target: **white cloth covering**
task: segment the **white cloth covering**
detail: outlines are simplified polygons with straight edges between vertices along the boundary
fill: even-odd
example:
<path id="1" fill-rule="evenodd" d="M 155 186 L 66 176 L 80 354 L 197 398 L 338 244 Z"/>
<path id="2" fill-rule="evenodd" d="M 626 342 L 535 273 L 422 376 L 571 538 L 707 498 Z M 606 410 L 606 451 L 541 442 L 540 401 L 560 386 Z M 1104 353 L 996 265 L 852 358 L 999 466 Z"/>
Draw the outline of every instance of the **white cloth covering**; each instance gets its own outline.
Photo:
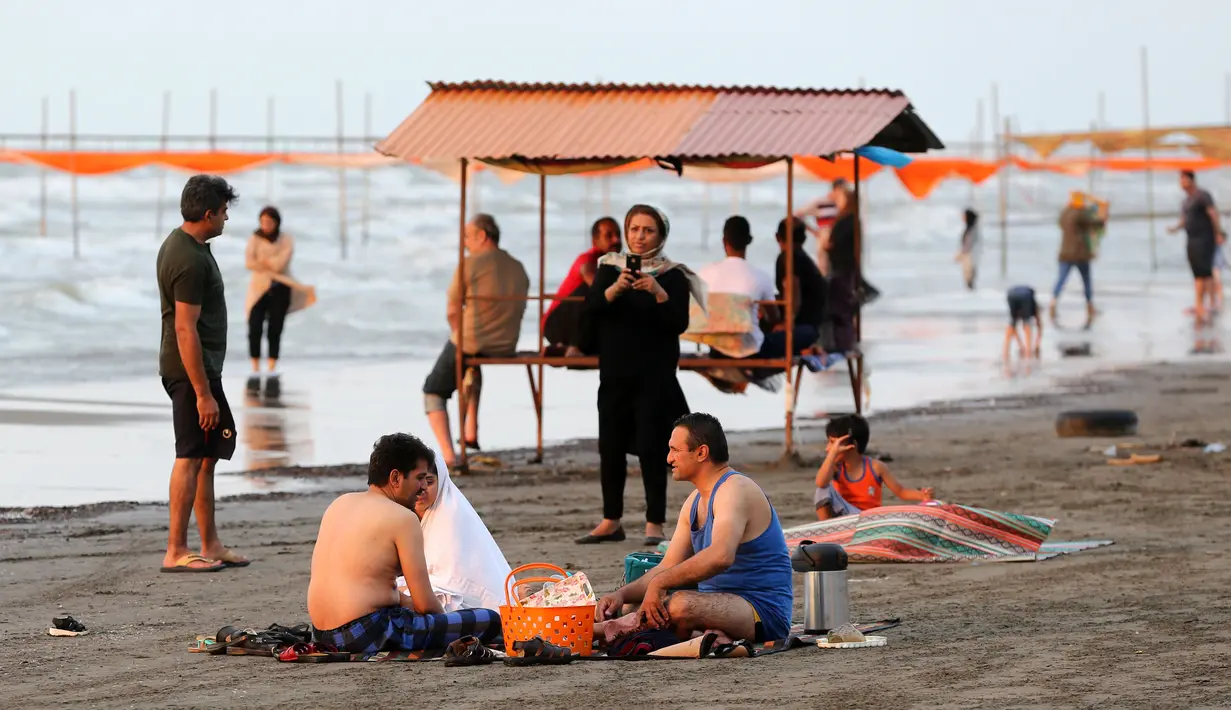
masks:
<path id="1" fill-rule="evenodd" d="M 512 570 L 491 534 L 465 496 L 452 481 L 442 457 L 438 452 L 436 456 L 438 494 L 435 502 L 423 515 L 421 521 L 427 567 L 432 587 L 447 613 L 463 608 L 483 608 L 497 610 L 505 601 L 504 582 Z M 397 577 L 399 590 L 408 595 L 404 577 Z"/>

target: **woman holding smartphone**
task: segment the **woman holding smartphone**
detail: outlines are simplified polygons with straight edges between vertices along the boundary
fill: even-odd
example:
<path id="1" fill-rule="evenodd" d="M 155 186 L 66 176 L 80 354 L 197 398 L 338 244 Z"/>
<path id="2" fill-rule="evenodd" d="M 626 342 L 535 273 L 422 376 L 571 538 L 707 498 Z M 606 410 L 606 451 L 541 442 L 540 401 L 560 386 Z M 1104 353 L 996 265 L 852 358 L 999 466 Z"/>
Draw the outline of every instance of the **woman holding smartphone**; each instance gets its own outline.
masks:
<path id="1" fill-rule="evenodd" d="M 664 214 L 652 206 L 635 204 L 624 219 L 625 252 L 603 255 L 585 303 L 585 327 L 590 341 L 587 351 L 598 353 L 600 382 L 598 397 L 600 467 L 603 498 L 603 520 L 590 533 L 576 540 L 579 545 L 626 540 L 622 523 L 624 487 L 627 475 L 626 454 L 633 453 L 639 458 L 646 499 L 645 545 L 656 545 L 665 539 L 668 440 L 675 420 L 690 411 L 676 376 L 680 354 L 679 336 L 688 328 L 690 294 L 704 308 L 706 291 L 700 279 L 686 267 L 667 258 L 663 252 L 670 225 Z"/>

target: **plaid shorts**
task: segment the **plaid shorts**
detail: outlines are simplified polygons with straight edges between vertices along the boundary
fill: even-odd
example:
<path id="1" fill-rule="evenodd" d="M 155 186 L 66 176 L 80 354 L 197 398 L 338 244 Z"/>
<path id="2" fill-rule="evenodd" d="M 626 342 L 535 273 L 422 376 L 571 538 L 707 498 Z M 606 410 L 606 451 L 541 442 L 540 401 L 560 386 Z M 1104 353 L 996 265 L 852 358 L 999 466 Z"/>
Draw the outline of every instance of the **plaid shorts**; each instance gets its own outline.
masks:
<path id="1" fill-rule="evenodd" d="M 383 608 L 332 630 L 314 630 L 314 640 L 351 653 L 371 654 L 383 651 L 440 649 L 465 636 L 475 636 L 485 645 L 501 637 L 501 619 L 497 612 L 486 609 L 467 609 L 441 614 L 421 614 L 399 606 Z"/>

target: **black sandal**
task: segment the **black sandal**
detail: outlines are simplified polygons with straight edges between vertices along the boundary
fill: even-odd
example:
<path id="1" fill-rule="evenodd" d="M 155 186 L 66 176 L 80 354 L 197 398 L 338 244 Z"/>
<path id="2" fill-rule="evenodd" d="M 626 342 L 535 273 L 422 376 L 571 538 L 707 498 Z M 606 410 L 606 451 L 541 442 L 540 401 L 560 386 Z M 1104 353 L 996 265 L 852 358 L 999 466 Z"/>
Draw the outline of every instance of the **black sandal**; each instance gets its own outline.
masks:
<path id="1" fill-rule="evenodd" d="M 448 667 L 485 665 L 492 663 L 496 660 L 496 653 L 485 646 L 475 636 L 467 636 L 459 639 L 449 645 L 444 656 L 444 664 Z"/>
<path id="2" fill-rule="evenodd" d="M 522 656 L 509 656 L 504 659 L 504 663 L 511 666 L 548 665 L 570 664 L 576 656 L 566 648 L 547 642 L 537 636 L 531 640 L 514 642 L 513 649 L 522 652 Z"/>

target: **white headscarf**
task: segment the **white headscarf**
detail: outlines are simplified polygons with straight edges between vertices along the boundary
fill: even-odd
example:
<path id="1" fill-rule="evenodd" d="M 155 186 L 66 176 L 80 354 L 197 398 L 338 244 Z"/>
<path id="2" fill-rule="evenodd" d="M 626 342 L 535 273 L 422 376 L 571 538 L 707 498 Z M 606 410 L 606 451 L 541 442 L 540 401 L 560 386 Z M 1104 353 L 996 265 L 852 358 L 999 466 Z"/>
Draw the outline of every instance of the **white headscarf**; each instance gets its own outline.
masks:
<path id="1" fill-rule="evenodd" d="M 464 495 L 452 481 L 442 456 L 436 453 L 437 499 L 421 518 L 424 542 L 424 550 L 431 586 L 441 600 L 446 612 L 464 608 L 483 608 L 497 610 L 505 601 L 504 583 L 511 569 L 489 531 Z M 405 587 L 404 578 L 398 578 L 399 586 Z"/>

